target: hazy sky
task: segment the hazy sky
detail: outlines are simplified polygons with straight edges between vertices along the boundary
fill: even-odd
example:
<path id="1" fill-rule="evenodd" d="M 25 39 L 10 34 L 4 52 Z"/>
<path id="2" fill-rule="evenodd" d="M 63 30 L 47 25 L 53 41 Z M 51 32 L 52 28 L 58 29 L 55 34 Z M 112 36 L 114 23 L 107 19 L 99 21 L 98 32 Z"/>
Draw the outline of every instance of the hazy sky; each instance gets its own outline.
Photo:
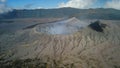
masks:
<path id="1" fill-rule="evenodd" d="M 107 1 L 109 2 L 112 0 L 7 0 L 6 3 L 7 1 L 7 5 L 13 8 L 52 8 L 63 7 L 67 7 L 82 8 L 89 8 L 92 7 L 90 8 L 95 7 L 103 7 L 104 5 Z"/>
<path id="2" fill-rule="evenodd" d="M 67 7 L 71 7 L 83 9 L 90 8 L 111 8 L 120 9 L 120 0 L 0 0 L 0 12 L 9 11 L 7 10 L 16 9 L 32 9 L 47 8 L 56 8 Z"/>

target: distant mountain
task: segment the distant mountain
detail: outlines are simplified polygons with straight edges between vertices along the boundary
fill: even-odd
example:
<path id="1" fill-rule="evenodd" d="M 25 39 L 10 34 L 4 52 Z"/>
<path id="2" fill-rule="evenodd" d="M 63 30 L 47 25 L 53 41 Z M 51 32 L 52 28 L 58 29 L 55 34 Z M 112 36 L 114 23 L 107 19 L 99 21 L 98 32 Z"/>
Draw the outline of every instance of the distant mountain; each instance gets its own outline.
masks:
<path id="1" fill-rule="evenodd" d="M 120 20 L 120 10 L 113 9 L 109 8 L 105 9 L 104 8 L 90 9 L 83 9 L 69 8 L 59 8 L 57 9 L 41 9 L 27 10 L 26 9 L 22 10 L 14 10 L 10 12 L 6 13 L 0 15 L 0 19 L 4 19 L 19 18 L 49 18 L 51 17 L 56 18 L 61 17 L 59 18 L 64 17 L 76 17 L 80 19 L 105 19 L 116 20 Z"/>

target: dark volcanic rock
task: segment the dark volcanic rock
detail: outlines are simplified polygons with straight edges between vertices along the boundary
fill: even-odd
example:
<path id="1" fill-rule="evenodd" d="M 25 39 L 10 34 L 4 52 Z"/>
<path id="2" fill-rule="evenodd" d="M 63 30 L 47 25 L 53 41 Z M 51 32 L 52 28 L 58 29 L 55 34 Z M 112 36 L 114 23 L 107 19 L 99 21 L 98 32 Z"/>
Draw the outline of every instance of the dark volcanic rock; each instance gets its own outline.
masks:
<path id="1" fill-rule="evenodd" d="M 104 31 L 103 28 L 104 28 L 108 25 L 102 23 L 98 20 L 99 21 L 96 21 L 90 24 L 89 27 L 98 32 L 103 32 Z"/>

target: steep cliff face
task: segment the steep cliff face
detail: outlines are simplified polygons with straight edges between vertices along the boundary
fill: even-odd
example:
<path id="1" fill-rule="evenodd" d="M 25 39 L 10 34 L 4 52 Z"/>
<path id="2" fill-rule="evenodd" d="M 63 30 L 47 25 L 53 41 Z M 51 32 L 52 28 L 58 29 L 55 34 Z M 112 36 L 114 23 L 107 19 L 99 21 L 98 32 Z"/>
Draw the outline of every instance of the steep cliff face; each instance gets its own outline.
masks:
<path id="1" fill-rule="evenodd" d="M 33 65 L 33 68 L 35 63 L 39 63 L 36 66 L 38 65 L 38 67 L 55 68 L 62 68 L 60 67 L 67 68 L 119 68 L 120 66 L 120 29 L 118 23 L 114 23 L 109 21 L 104 20 L 99 22 L 106 24 L 106 28 L 103 28 L 104 32 L 98 32 L 87 26 L 81 29 L 79 29 L 79 31 L 74 32 L 70 34 L 55 34 L 43 33 L 39 31 L 35 30 L 41 25 L 38 25 L 35 27 L 31 29 L 21 30 L 17 31 L 13 36 L 13 34 L 8 36 L 7 33 L 2 39 L 2 35 L 0 41 L 2 45 L 1 47 L 2 51 L 0 53 L 1 54 L 0 57 L 1 58 L 0 62 L 3 67 L 6 65 L 8 66 L 12 66 L 9 64 L 12 64 L 19 63 L 15 65 L 23 64 L 23 67 L 25 66 L 24 64 Z M 7 39 L 6 44 L 3 43 L 5 42 L 2 42 L 6 37 Z M 19 61 L 15 61 L 13 60 L 18 60 L 19 58 Z M 29 59 L 29 63 L 27 60 L 25 59 Z M 9 38 L 12 37 L 12 39 Z M 9 49 L 8 47 L 9 44 Z"/>

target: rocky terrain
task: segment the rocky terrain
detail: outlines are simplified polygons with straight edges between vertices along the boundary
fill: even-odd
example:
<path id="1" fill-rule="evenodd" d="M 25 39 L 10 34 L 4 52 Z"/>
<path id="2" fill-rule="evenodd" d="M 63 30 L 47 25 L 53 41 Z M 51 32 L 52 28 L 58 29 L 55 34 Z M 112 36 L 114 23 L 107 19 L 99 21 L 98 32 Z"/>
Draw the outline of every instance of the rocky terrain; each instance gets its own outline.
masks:
<path id="1" fill-rule="evenodd" d="M 49 23 L 40 24 L 40 22 L 37 22 L 37 25 L 29 23 L 29 26 L 25 24 L 21 23 L 23 24 L 21 27 L 19 23 L 18 25 L 20 28 L 14 31 L 4 32 L 0 33 L 0 67 L 3 68 L 120 68 L 120 21 L 118 20 L 102 20 L 98 21 L 94 20 L 85 20 L 87 21 L 80 20 L 74 17 L 74 18 L 67 19 L 63 20 L 57 21 L 54 20 L 53 22 Z M 0 28 L 1 32 L 3 30 L 2 26 Z M 31 26 L 34 25 L 36 25 L 30 28 L 26 28 Z M 6 23 L 9 24 L 15 24 L 15 22 L 13 23 Z M 14 26 L 8 26 L 11 28 Z M 3 25 L 4 24 L 0 24 L 0 25 Z M 64 29 L 61 28 L 65 27 L 64 28 Z"/>

